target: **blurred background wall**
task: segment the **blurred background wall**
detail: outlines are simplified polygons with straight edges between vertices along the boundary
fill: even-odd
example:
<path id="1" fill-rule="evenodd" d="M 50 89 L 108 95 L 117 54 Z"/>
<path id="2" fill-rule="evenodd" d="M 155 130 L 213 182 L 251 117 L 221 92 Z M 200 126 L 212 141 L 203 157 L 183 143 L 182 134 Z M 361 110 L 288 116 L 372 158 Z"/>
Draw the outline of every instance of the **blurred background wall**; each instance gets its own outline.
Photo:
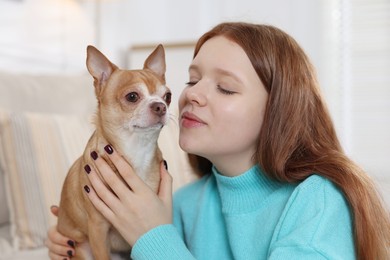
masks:
<path id="1" fill-rule="evenodd" d="M 203 33 L 219 22 L 226 21 L 242 21 L 271 24 L 279 27 L 289 33 L 299 42 L 316 66 L 321 86 L 327 101 L 339 135 L 346 152 L 371 174 L 376 178 L 386 196 L 390 196 L 390 169 L 387 163 L 390 159 L 390 0 L 191 0 L 11 0 L 0 0 L 0 70 L 21 73 L 43 74 L 52 73 L 62 73 L 71 74 L 86 73 L 85 64 L 85 49 L 88 44 L 95 45 L 115 63 L 121 67 L 141 66 L 133 63 L 134 53 L 146 46 L 152 46 L 158 43 L 174 44 L 193 43 Z M 184 83 L 180 77 L 186 77 L 187 66 L 191 59 L 191 50 L 181 54 L 187 58 L 179 61 L 172 55 L 167 57 L 175 70 L 169 75 L 180 75 L 175 81 L 174 76 L 166 77 L 177 98 Z"/>

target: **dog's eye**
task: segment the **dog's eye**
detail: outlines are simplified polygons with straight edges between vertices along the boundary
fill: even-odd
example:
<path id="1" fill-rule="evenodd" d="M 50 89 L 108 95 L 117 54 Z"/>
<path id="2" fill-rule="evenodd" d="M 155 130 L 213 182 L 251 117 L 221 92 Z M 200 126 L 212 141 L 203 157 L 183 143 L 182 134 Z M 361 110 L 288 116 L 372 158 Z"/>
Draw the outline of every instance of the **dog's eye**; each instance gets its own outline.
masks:
<path id="1" fill-rule="evenodd" d="M 127 102 L 128 101 L 134 103 L 138 101 L 139 97 L 138 93 L 134 92 L 132 92 L 126 95 Z"/>
<path id="2" fill-rule="evenodd" d="M 170 92 L 169 92 L 165 94 L 164 98 L 165 102 L 169 105 L 171 102 L 172 93 Z"/>

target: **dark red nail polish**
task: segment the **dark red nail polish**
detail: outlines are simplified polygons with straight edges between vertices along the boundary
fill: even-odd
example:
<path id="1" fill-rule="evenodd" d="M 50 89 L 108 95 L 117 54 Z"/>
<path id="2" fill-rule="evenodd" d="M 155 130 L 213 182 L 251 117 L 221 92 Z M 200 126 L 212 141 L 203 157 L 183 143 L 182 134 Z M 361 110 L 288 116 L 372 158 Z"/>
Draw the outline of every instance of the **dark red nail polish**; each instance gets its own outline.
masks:
<path id="1" fill-rule="evenodd" d="M 73 256 L 73 252 L 70 250 L 68 250 L 67 253 L 68 256 L 71 257 Z"/>
<path id="2" fill-rule="evenodd" d="M 111 145 L 106 145 L 104 148 L 104 149 L 108 154 L 112 154 L 113 153 L 113 149 Z"/>
<path id="3" fill-rule="evenodd" d="M 91 171 L 91 169 L 89 165 L 88 164 L 84 166 L 84 169 L 88 175 Z"/>
<path id="4" fill-rule="evenodd" d="M 90 155 L 91 155 L 91 156 L 95 161 L 98 157 L 98 153 L 97 155 L 96 151 L 92 151 Z"/>
<path id="5" fill-rule="evenodd" d="M 70 240 L 69 241 L 68 239 L 67 244 L 73 248 L 75 248 L 75 244 L 74 241 Z"/>
<path id="6" fill-rule="evenodd" d="M 88 185 L 86 185 L 85 184 L 84 189 L 88 194 L 90 191 L 90 189 Z"/>
<path id="7" fill-rule="evenodd" d="M 166 160 L 163 160 L 164 165 L 166 170 L 168 170 L 168 165 Z"/>

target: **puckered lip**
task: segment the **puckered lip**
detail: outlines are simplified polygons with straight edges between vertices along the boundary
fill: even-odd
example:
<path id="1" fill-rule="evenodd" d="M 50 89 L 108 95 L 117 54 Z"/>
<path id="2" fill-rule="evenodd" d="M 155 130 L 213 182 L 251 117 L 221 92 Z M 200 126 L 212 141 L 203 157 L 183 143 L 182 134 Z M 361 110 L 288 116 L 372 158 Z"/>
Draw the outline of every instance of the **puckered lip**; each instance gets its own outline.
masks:
<path id="1" fill-rule="evenodd" d="M 184 112 L 183 114 L 182 112 L 181 119 L 184 119 L 199 123 L 203 124 L 207 124 L 204 121 L 194 114 L 189 112 Z"/>

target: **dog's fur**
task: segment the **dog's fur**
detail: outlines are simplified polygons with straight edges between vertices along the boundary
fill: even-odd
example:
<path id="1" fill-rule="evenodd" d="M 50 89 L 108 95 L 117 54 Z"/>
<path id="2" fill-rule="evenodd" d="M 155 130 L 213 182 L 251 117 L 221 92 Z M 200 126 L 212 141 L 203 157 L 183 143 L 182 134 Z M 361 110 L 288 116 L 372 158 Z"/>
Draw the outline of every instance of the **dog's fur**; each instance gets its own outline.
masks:
<path id="1" fill-rule="evenodd" d="M 93 167 L 93 161 L 90 155 L 94 150 L 110 164 L 103 148 L 110 143 L 132 166 L 136 173 L 156 192 L 160 181 L 159 169 L 162 158 L 157 142 L 160 131 L 169 118 L 168 108 L 171 94 L 165 83 L 165 72 L 166 68 L 164 48 L 160 44 L 146 59 L 143 70 L 122 70 L 112 63 L 98 50 L 92 46 L 87 46 L 87 67 L 94 80 L 95 93 L 97 98 L 98 104 L 95 121 L 96 129 L 87 144 L 84 153 L 71 167 L 65 180 L 62 191 L 58 219 L 58 231 L 76 241 L 76 255 L 73 259 L 86 259 L 91 257 L 85 245 L 89 243 L 94 259 L 101 260 L 110 259 L 110 252 L 130 252 L 130 246 L 103 216 L 93 206 L 83 189 L 84 185 L 91 185 L 84 169 L 87 164 Z M 112 164 L 109 165 L 116 171 Z"/>

